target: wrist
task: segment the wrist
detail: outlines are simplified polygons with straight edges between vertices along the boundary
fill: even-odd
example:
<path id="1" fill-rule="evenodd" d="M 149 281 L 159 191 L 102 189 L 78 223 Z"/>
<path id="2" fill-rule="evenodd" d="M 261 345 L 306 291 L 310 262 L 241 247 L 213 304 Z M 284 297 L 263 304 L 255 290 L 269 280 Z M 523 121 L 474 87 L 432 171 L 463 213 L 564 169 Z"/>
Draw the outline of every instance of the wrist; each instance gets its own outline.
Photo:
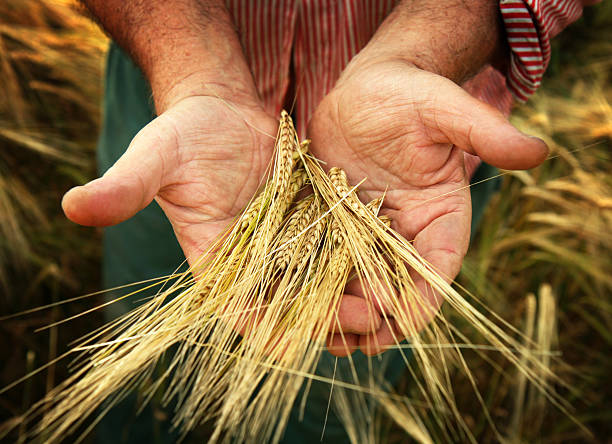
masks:
<path id="1" fill-rule="evenodd" d="M 188 97 L 197 96 L 211 96 L 233 103 L 237 103 L 249 106 L 259 105 L 258 95 L 250 72 L 246 63 L 238 60 L 228 60 L 225 55 L 219 55 L 206 51 L 198 45 L 191 45 L 187 42 L 182 42 L 180 51 L 185 55 L 174 54 L 166 58 L 161 59 L 150 65 L 144 72 L 150 84 L 156 110 L 159 115 L 178 102 Z M 236 53 L 232 52 L 234 59 L 241 58 Z"/>
<path id="2" fill-rule="evenodd" d="M 225 100 L 246 103 L 256 103 L 258 99 L 253 79 L 231 20 L 224 7 L 215 14 L 215 19 L 203 27 L 190 27 L 180 23 L 180 31 L 167 38 L 156 38 L 149 41 L 151 55 L 141 63 L 144 73 L 150 83 L 157 112 L 161 113 L 173 104 L 189 96 L 217 96 Z"/>
<path id="3" fill-rule="evenodd" d="M 127 2 L 123 0 L 82 0 L 110 35 L 132 58 L 141 69 L 150 84 L 157 113 L 161 114 L 171 105 L 186 97 L 196 95 L 217 95 L 226 100 L 231 100 L 237 97 L 244 101 L 257 101 L 257 92 L 232 21 L 223 0 L 136 0 Z"/>
<path id="4" fill-rule="evenodd" d="M 489 65 L 499 68 L 503 67 L 508 57 L 508 50 L 497 2 L 490 0 L 475 0 L 468 6 L 461 0 L 426 0 L 422 2 L 401 1 L 383 23 L 372 39 L 357 57 L 364 58 L 374 57 L 379 60 L 403 60 L 421 69 L 441 75 L 461 84 Z"/>

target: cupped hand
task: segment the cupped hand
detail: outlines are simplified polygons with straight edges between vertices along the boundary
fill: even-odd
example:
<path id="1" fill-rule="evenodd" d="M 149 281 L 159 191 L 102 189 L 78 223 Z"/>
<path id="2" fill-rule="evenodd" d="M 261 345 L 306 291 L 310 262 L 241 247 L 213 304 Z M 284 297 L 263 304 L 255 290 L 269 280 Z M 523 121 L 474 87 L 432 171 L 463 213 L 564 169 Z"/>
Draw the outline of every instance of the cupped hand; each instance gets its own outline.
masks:
<path id="1" fill-rule="evenodd" d="M 273 151 L 277 120 L 257 106 L 239 104 L 209 96 L 188 96 L 175 103 L 138 133 L 123 156 L 102 177 L 82 186 L 71 189 L 64 197 L 62 205 L 68 218 L 79 224 L 93 226 L 110 226 L 126 220 L 145 207 L 154 199 L 158 202 L 173 226 L 177 238 L 189 262 L 193 264 L 219 234 L 227 227 L 253 196 L 260 185 Z"/>
<path id="2" fill-rule="evenodd" d="M 450 282 L 458 273 L 469 243 L 471 212 L 469 182 L 463 162 L 465 152 L 478 155 L 485 162 L 504 169 L 524 169 L 536 166 L 546 158 L 548 149 L 541 140 L 526 136 L 513 127 L 500 112 L 472 97 L 452 81 L 399 60 L 362 63 L 356 59 L 347 68 L 336 86 L 317 108 L 308 129 L 314 154 L 333 166 L 344 168 L 352 185 L 368 178 L 360 187 L 360 196 L 365 202 L 386 193 L 381 213 L 392 217 L 392 228 L 413 243 L 418 252 Z M 379 353 L 402 338 L 393 320 L 370 320 L 371 313 L 379 317 L 384 309 L 374 296 L 374 307 L 369 307 L 357 280 L 347 286 L 338 314 L 344 338 L 338 332 L 330 338 L 330 352 L 342 356 L 357 348 L 370 355 Z M 435 310 L 442 302 L 421 280 L 416 282 L 423 296 Z M 373 325 L 381 326 L 374 332 Z"/>

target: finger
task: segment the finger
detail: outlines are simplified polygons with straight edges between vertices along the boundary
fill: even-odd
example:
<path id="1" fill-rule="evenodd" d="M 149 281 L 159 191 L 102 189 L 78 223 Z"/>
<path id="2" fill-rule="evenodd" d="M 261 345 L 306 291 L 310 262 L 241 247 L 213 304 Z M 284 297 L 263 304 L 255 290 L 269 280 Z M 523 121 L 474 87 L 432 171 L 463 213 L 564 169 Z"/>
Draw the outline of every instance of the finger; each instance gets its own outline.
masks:
<path id="1" fill-rule="evenodd" d="M 359 339 L 359 346 L 362 352 L 367 356 L 373 356 L 382 353 L 390 347 L 400 343 L 404 338 L 401 334 L 397 325 L 394 319 L 388 318 L 383 320 L 381 327 L 378 331 L 372 334 L 360 336 Z"/>
<path id="2" fill-rule="evenodd" d="M 328 351 L 333 355 L 337 357 L 345 357 L 351 354 L 359 348 L 359 336 L 355 334 L 349 334 L 351 333 L 343 334 L 338 333 L 329 336 L 327 347 Z"/>
<path id="3" fill-rule="evenodd" d="M 382 282 L 378 281 L 373 284 L 378 285 L 378 290 L 374 290 L 370 284 L 361 282 L 357 277 L 348 282 L 345 288 L 345 292 L 367 301 L 367 304 L 371 305 L 377 314 L 390 313 L 390 304 L 389 297 L 393 297 L 395 293 L 394 289 L 385 291 L 385 287 Z"/>
<path id="4" fill-rule="evenodd" d="M 441 84 L 436 99 L 432 104 L 433 108 L 428 112 L 424 113 L 427 125 L 440 131 L 439 137 L 433 137 L 437 143 L 452 143 L 466 152 L 477 155 L 485 162 L 497 167 L 507 169 L 527 169 L 537 166 L 546 159 L 549 151 L 545 142 L 540 139 L 523 134 L 512 125 L 500 111 L 473 97 L 454 83 L 449 81 Z"/>
<path id="5" fill-rule="evenodd" d="M 364 290 L 360 280 L 358 278 L 354 278 L 347 282 L 347 283 L 345 287 L 345 292 L 360 298 L 364 298 L 366 297 L 366 293 Z"/>
<path id="6" fill-rule="evenodd" d="M 64 195 L 62 206 L 67 217 L 78 224 L 90 226 L 107 226 L 116 224 L 128 219 L 151 203 L 161 186 L 164 169 L 168 167 L 169 160 L 166 153 L 174 152 L 176 143 L 171 131 L 166 131 L 163 124 L 158 118 L 139 132 L 132 141 L 128 149 L 118 161 L 101 177 L 83 186 L 73 188 Z"/>
<path id="7" fill-rule="evenodd" d="M 330 331 L 332 333 L 340 331 L 345 333 L 366 334 L 373 332 L 379 329 L 381 322 L 380 314 L 374 309 L 373 305 L 364 298 L 347 294 L 343 294 L 338 310 L 335 324 Z"/>
<path id="8" fill-rule="evenodd" d="M 468 199 L 464 208 L 458 208 L 453 212 L 441 215 L 432 221 L 415 236 L 413 244 L 421 256 L 432 265 L 450 281 L 459 273 L 463 259 L 468 250 L 470 235 L 470 215 L 471 207 Z"/>
<path id="9" fill-rule="evenodd" d="M 469 243 L 470 218 L 469 216 L 470 206 L 466 205 L 465 207 L 454 212 L 445 214 L 435 219 L 417 234 L 413 244 L 424 260 L 428 262 L 448 284 L 456 277 L 460 270 L 463 259 L 467 251 Z M 443 302 L 442 296 L 433 290 L 423 277 L 412 271 L 411 275 L 420 295 L 419 301 L 406 308 L 407 316 L 404 334 L 408 337 L 416 334 L 431 322 L 436 315 Z"/>

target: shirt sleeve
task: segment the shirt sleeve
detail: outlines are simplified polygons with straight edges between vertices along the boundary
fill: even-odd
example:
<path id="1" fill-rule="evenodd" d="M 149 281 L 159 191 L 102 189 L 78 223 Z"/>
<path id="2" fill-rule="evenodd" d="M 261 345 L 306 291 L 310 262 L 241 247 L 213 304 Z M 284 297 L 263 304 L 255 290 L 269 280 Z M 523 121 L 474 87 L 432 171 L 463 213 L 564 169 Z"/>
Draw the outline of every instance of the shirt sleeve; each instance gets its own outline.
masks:
<path id="1" fill-rule="evenodd" d="M 549 63 L 551 54 L 550 39 L 581 16 L 584 1 L 576 0 L 499 0 L 501 14 L 504 24 L 511 53 L 509 70 L 507 74 L 507 83 L 508 87 L 516 99 L 521 102 L 526 101 L 537 89 L 540 85 L 542 77 Z"/>

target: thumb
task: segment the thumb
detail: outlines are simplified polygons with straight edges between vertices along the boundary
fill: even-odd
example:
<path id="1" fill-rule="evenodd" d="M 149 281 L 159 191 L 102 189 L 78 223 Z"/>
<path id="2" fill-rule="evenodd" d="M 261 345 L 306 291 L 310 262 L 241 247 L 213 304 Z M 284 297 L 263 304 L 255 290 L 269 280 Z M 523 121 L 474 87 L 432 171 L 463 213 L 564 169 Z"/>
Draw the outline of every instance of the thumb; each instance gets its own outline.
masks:
<path id="1" fill-rule="evenodd" d="M 449 142 L 471 154 L 477 155 L 485 162 L 499 168 L 514 170 L 534 168 L 545 160 L 549 151 L 544 141 L 524 134 L 514 127 L 501 112 L 489 105 L 473 97 L 468 93 L 450 81 L 445 86 L 447 91 L 437 95 L 438 101 L 435 106 L 442 112 L 431 113 L 435 116 L 435 125 L 444 135 L 446 139 L 439 142 Z"/>
<path id="2" fill-rule="evenodd" d="M 117 224 L 128 219 L 147 206 L 153 199 L 160 189 L 164 172 L 164 153 L 173 152 L 167 148 L 176 142 L 166 135 L 173 133 L 160 131 L 159 125 L 154 121 L 139 132 L 132 141 L 128 149 L 122 156 L 103 176 L 84 185 L 73 188 L 64 195 L 62 202 L 62 207 L 67 217 L 74 222 L 82 225 L 93 226 L 107 226 Z"/>

